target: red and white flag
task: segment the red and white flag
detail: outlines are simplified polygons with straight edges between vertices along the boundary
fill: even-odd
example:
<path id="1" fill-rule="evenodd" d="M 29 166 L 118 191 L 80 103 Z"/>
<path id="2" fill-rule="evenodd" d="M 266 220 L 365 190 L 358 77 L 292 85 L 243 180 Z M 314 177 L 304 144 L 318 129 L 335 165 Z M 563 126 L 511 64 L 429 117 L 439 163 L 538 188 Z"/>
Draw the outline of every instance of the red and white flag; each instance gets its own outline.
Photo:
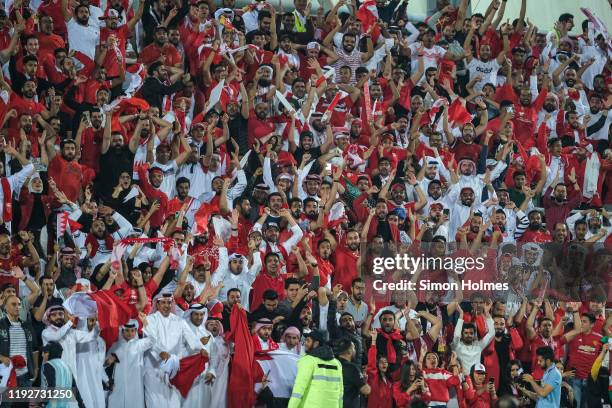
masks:
<path id="1" fill-rule="evenodd" d="M 362 28 L 364 32 L 367 32 L 370 27 L 376 23 L 379 18 L 378 12 L 375 0 L 367 0 L 360 6 L 356 14 L 356 18 L 362 22 Z M 376 27 L 371 32 L 372 37 L 372 41 L 375 42 L 380 34 L 380 28 Z"/>
<path id="2" fill-rule="evenodd" d="M 293 386 L 297 373 L 297 361 L 301 356 L 293 352 L 282 350 L 276 350 L 264 353 L 258 353 L 255 357 L 257 364 L 255 367 L 253 375 L 254 380 L 261 379 L 265 374 L 270 382 L 268 385 L 274 396 L 280 398 L 290 398 Z"/>

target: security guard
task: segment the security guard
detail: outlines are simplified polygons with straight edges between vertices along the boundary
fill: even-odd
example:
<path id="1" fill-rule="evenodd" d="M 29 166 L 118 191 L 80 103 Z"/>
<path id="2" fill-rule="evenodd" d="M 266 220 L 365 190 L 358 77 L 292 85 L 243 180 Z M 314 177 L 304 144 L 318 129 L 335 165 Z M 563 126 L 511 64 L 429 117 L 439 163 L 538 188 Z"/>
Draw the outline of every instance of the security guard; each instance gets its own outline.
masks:
<path id="1" fill-rule="evenodd" d="M 335 358 L 332 350 L 326 341 L 326 333 L 316 329 L 305 335 L 305 346 L 306 354 L 298 360 L 298 370 L 288 408 L 317 408 L 321 407 L 332 408 L 341 408 L 343 403 L 343 392 L 342 367 L 340 362 Z"/>

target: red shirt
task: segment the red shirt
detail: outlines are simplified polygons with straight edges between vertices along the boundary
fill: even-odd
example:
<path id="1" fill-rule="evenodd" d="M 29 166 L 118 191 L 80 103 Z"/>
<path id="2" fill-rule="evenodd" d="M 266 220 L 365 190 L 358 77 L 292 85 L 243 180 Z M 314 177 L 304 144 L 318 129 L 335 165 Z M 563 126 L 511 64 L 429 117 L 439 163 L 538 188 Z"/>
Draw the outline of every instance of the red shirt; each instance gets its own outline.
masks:
<path id="1" fill-rule="evenodd" d="M 460 138 L 455 140 L 455 143 L 451 149 L 455 156 L 459 161 L 464 158 L 469 158 L 478 164 L 479 157 L 482 149 L 481 145 L 474 143 L 467 144 Z"/>
<path id="2" fill-rule="evenodd" d="M 346 116 L 352 107 L 353 103 L 351 99 L 347 96 L 339 100 L 331 113 L 330 123 L 332 127 L 344 127 L 346 124 Z M 326 100 L 326 98 L 322 97 L 319 102 L 316 110 L 323 113 L 327 110 L 331 102 Z"/>
<path id="3" fill-rule="evenodd" d="M 131 318 L 136 318 L 138 315 L 138 311 L 136 308 L 138 301 L 138 289 L 131 287 L 127 281 L 125 281 L 120 285 L 113 287 L 113 291 L 119 290 L 123 290 L 121 297 L 124 302 L 129 306 L 132 312 Z M 151 278 L 148 282 L 144 283 L 144 287 L 147 297 L 147 302 L 145 306 L 143 312 L 148 315 L 152 308 L 151 304 L 151 300 L 154 292 L 157 290 L 158 286 L 156 282 Z"/>
<path id="4" fill-rule="evenodd" d="M 269 134 L 270 133 L 274 132 L 275 128 L 274 124 L 268 119 L 260 120 L 256 115 L 253 109 L 250 112 L 248 122 L 248 127 L 249 131 L 247 137 L 248 145 L 252 146 L 255 140 L 255 139 L 259 139 Z"/>
<path id="5" fill-rule="evenodd" d="M 145 47 L 142 51 L 140 55 L 142 63 L 149 65 L 154 62 L 160 59 L 162 56 L 165 57 L 164 65 L 169 66 L 178 66 L 182 63 L 182 59 L 177 49 L 172 44 L 166 43 L 163 47 L 159 47 L 157 44 L 153 43 Z"/>
<path id="6" fill-rule="evenodd" d="M 345 244 L 340 244 L 336 249 L 332 255 L 332 263 L 334 266 L 334 274 L 332 284 L 334 285 L 340 283 L 344 291 L 348 291 L 351 286 L 352 280 L 357 277 L 357 261 L 359 257 L 359 252 L 350 250 Z"/>
<path id="7" fill-rule="evenodd" d="M 87 128 L 82 132 L 81 139 L 81 164 L 90 167 L 98 174 L 99 168 L 99 160 L 101 152 L 101 146 L 103 138 L 104 129 L 95 130 L 92 128 Z"/>
<path id="8" fill-rule="evenodd" d="M 118 41 L 117 46 L 121 55 L 118 55 L 116 49 L 108 48 L 103 65 L 105 68 L 107 77 L 115 77 L 120 75 L 120 67 L 125 65 L 125 60 L 126 44 L 131 32 L 126 24 L 114 30 L 107 28 L 101 28 L 100 33 L 100 43 L 107 42 L 109 36 L 114 35 Z"/>
<path id="9" fill-rule="evenodd" d="M 277 292 L 279 301 L 284 300 L 285 294 L 284 284 L 286 275 L 278 273 L 276 277 L 272 276 L 266 272 L 262 271 L 257 277 L 253 283 L 251 292 L 250 309 L 255 311 L 263 302 L 263 295 L 266 290 L 271 289 L 275 290 Z"/>
<path id="10" fill-rule="evenodd" d="M 8 259 L 0 257 L 0 286 L 9 283 L 13 285 L 16 291 L 16 294 L 19 295 L 19 279 L 15 278 L 12 273 L 11 269 L 16 266 L 23 268 L 23 262 L 24 258 L 22 255 L 11 253 Z"/>
<path id="11" fill-rule="evenodd" d="M 51 0 L 49 1 L 43 1 L 38 8 L 38 12 L 42 15 L 47 15 L 52 17 L 54 25 L 54 33 L 58 35 L 63 36 L 67 33 L 65 21 L 61 8 L 62 0 Z"/>
<path id="12" fill-rule="evenodd" d="M 581 333 L 569 343 L 568 356 L 568 362 L 567 367 L 574 368 L 576 369 L 576 378 L 581 379 L 587 379 L 590 373 L 591 368 L 601 349 L 602 345 L 601 341 L 602 335 L 593 331 L 587 334 Z M 565 337 L 562 337 L 561 344 L 565 343 Z"/>
<path id="13" fill-rule="evenodd" d="M 32 157 L 36 157 L 36 158 L 40 157 L 40 148 L 38 140 L 39 134 L 37 131 L 35 126 L 33 126 L 31 132 L 25 135 L 27 139 L 31 144 L 31 151 Z M 15 128 L 9 127 L 8 132 L 8 139 L 18 145 L 21 141 L 20 128 Z"/>
<path id="14" fill-rule="evenodd" d="M 21 97 L 15 93 L 12 93 L 9 105 L 17 111 L 18 117 L 23 113 L 27 113 L 31 115 L 39 114 L 45 110 L 44 105 L 33 100 L 28 100 Z"/>
<path id="15" fill-rule="evenodd" d="M 51 161 L 48 168 L 48 176 L 56 182 L 58 189 L 64 192 L 66 196 L 70 201 L 75 202 L 78 200 L 81 190 L 81 186 L 83 181 L 83 177 L 81 165 L 75 161 L 68 161 L 61 156 L 61 154 L 56 154 L 54 158 Z"/>
<path id="16" fill-rule="evenodd" d="M 66 45 L 62 37 L 58 35 L 51 33 L 53 34 L 36 33 L 39 43 L 39 49 L 38 54 L 41 59 L 47 56 L 54 56 L 54 51 L 58 48 L 65 48 Z"/>

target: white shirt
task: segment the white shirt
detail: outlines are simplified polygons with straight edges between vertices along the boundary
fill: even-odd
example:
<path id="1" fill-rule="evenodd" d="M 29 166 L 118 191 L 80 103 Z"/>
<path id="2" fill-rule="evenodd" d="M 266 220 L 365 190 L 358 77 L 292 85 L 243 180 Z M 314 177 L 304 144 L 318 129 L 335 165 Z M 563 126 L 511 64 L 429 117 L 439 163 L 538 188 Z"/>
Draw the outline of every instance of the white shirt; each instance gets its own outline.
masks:
<path id="1" fill-rule="evenodd" d="M 417 50 L 421 47 L 423 47 L 423 51 L 424 69 L 426 70 L 429 68 L 438 68 L 439 62 L 447 52 L 445 49 L 435 44 L 432 48 L 424 48 L 423 44 L 420 42 L 411 44 L 407 47 L 411 50 L 411 72 L 418 72 L 418 52 Z M 419 84 L 426 80 L 424 75 L 419 82 Z"/>
<path id="2" fill-rule="evenodd" d="M 68 39 L 70 46 L 70 51 L 77 51 L 82 53 L 88 57 L 93 61 L 95 58 L 95 53 L 96 47 L 99 42 L 100 34 L 99 26 L 93 25 L 89 21 L 87 27 L 80 24 L 73 18 L 66 23 L 68 34 Z"/>
<path id="3" fill-rule="evenodd" d="M 454 337 L 452 345 L 459 359 L 461 360 L 464 374 L 469 376 L 471 368 L 475 364 L 480 363 L 482 351 L 489 345 L 495 334 L 494 324 L 493 319 L 490 317 L 486 319 L 487 331 L 486 335 L 480 340 L 474 340 L 472 344 L 468 345 L 460 341 L 464 321 L 460 318 L 455 326 Z"/>
<path id="4" fill-rule="evenodd" d="M 477 91 L 481 91 L 484 85 L 488 83 L 495 85 L 497 85 L 497 73 L 500 68 L 500 66 L 495 58 L 490 60 L 486 62 L 480 60 L 473 58 L 467 66 L 470 76 L 470 80 L 479 75 L 483 78 L 474 84 L 474 89 Z"/>

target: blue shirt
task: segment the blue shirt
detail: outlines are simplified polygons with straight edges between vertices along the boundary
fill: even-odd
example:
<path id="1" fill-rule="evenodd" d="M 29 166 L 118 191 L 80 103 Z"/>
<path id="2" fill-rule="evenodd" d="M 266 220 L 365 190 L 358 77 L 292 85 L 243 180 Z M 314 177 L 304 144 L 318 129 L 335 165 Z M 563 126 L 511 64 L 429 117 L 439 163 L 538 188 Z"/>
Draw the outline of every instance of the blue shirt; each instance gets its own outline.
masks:
<path id="1" fill-rule="evenodd" d="M 542 388 L 547 384 L 552 386 L 553 390 L 545 397 L 540 397 L 537 401 L 536 408 L 557 408 L 560 406 L 562 377 L 561 374 L 553 363 L 545 372 L 542 381 Z"/>

